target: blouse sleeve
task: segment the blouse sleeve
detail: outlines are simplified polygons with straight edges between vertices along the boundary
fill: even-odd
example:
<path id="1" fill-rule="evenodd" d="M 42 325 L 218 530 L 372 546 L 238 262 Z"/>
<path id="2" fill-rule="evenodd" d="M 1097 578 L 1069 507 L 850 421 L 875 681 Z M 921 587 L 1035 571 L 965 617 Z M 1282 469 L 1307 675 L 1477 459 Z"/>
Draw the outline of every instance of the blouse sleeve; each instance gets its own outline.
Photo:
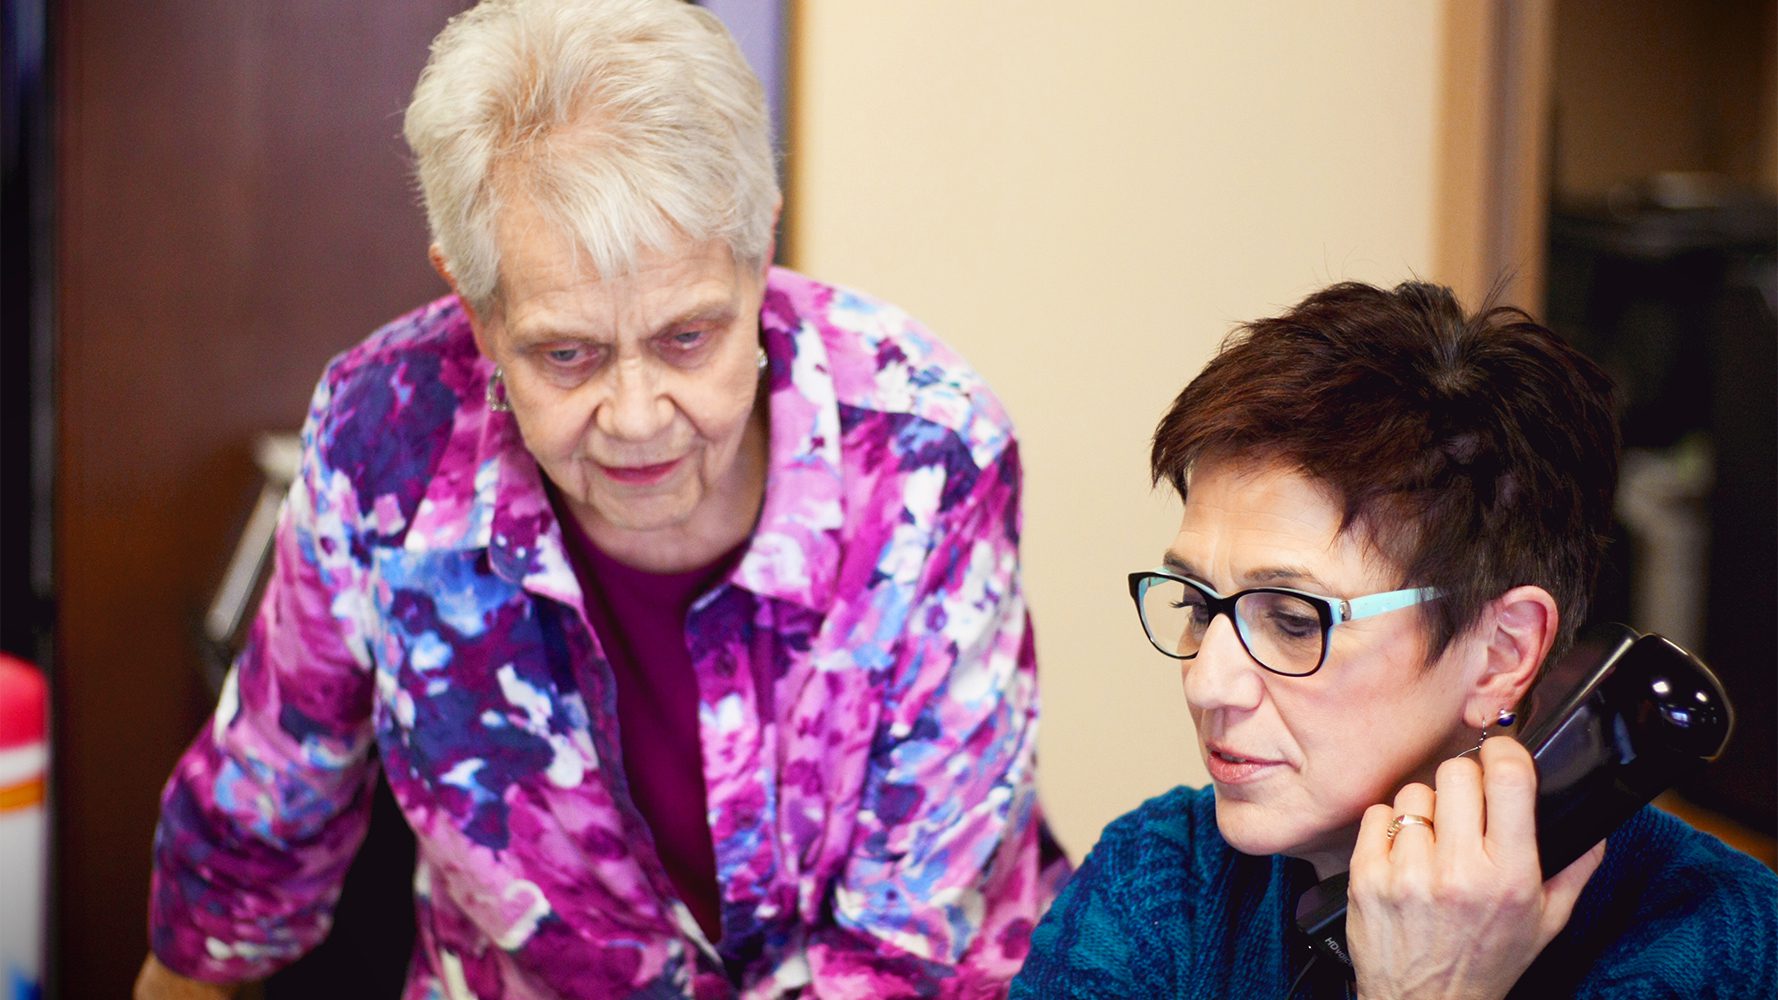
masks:
<path id="1" fill-rule="evenodd" d="M 213 715 L 179 761 L 164 790 L 155 842 L 150 911 L 152 949 L 166 966 L 189 977 L 226 983 L 262 978 L 315 945 L 327 932 L 343 875 L 365 832 L 374 771 L 370 759 L 372 674 L 365 615 L 366 575 L 353 534 L 359 508 L 345 476 L 329 468 L 323 456 L 329 383 L 322 381 L 304 427 L 302 468 L 285 502 L 274 538 L 273 569 L 245 647 L 229 673 Z"/>
<path id="2" fill-rule="evenodd" d="M 909 612 L 888 705 L 878 724 L 852 849 L 831 896 L 831 920 L 815 929 L 809 950 L 813 996 L 1001 996 L 1022 961 L 1029 931 L 1047 899 L 1039 875 L 1038 815 L 1033 777 L 1037 706 L 1033 641 L 1018 574 L 1019 470 L 1016 447 L 1010 444 L 994 462 L 976 472 L 965 496 L 941 513 Z"/>

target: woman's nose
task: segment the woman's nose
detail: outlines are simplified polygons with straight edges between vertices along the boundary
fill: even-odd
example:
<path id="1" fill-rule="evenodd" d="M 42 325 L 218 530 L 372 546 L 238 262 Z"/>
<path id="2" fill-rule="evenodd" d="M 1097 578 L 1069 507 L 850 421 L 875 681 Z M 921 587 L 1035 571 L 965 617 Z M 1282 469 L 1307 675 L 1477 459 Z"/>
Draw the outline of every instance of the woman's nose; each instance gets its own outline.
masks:
<path id="1" fill-rule="evenodd" d="M 601 432 L 615 439 L 631 441 L 646 441 L 655 437 L 672 422 L 673 404 L 664 391 L 658 378 L 644 361 L 625 359 L 615 365 L 611 373 L 608 394 L 598 407 L 597 424 Z"/>
<path id="2" fill-rule="evenodd" d="M 1238 638 L 1232 618 L 1224 613 L 1211 619 L 1196 657 L 1181 662 L 1185 697 L 1191 707 L 1204 710 L 1225 708 L 1250 709 L 1258 705 L 1264 689 L 1263 679 L 1259 675 L 1262 668 L 1254 661 Z"/>

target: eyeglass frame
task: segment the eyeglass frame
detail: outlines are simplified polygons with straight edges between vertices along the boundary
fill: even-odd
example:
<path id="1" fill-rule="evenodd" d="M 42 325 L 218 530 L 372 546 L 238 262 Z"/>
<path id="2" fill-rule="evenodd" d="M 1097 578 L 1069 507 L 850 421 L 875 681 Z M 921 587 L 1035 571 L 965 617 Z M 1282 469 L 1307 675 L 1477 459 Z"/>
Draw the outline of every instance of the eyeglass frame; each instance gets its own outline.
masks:
<path id="1" fill-rule="evenodd" d="M 1243 649 L 1254 663 L 1271 673 L 1287 677 L 1306 677 L 1315 674 L 1324 666 L 1331 647 L 1331 631 L 1337 625 L 1418 605 L 1443 596 L 1437 587 L 1407 588 L 1349 598 L 1335 598 L 1287 587 L 1259 587 L 1245 589 L 1224 597 L 1206 585 L 1161 566 L 1155 570 L 1133 572 L 1128 575 L 1129 590 L 1145 635 L 1153 647 L 1164 655 L 1177 660 L 1194 660 L 1199 653 L 1184 655 L 1168 651 L 1155 636 L 1144 612 L 1143 597 L 1157 579 L 1169 580 L 1194 588 L 1205 596 L 1210 615 L 1205 631 L 1218 615 L 1226 614 Z M 1255 593 L 1276 593 L 1301 599 L 1316 609 L 1322 625 L 1321 653 L 1314 667 L 1302 673 L 1289 673 L 1266 664 L 1253 652 L 1234 607 L 1242 597 Z"/>

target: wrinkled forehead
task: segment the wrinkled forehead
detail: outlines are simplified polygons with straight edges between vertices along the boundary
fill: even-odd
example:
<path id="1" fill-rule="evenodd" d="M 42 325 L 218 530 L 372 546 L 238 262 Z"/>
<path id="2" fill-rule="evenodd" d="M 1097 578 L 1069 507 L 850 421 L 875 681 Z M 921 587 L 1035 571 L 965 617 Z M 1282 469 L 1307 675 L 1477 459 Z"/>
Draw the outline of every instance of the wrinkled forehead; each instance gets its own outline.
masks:
<path id="1" fill-rule="evenodd" d="M 696 239 L 670 226 L 658 244 L 647 242 L 622 255 L 621 262 L 601 268 L 597 255 L 589 251 L 585 235 L 540 210 L 532 201 L 520 199 L 504 205 L 495 220 L 495 238 L 500 254 L 492 305 L 509 321 L 546 300 L 558 302 L 572 297 L 579 305 L 628 310 L 683 312 L 733 305 L 752 285 L 726 241 L 714 238 Z"/>

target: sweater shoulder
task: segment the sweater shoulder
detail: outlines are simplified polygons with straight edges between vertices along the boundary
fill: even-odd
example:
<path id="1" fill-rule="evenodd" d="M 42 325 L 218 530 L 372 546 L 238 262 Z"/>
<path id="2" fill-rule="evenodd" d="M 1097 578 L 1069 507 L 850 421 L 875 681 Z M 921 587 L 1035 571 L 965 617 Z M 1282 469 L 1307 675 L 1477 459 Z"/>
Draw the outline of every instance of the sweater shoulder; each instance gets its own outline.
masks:
<path id="1" fill-rule="evenodd" d="M 1192 952 L 1192 903 L 1208 890 L 1194 873 L 1204 868 L 1200 856 L 1208 845 L 1198 834 L 1206 811 L 1215 823 L 1209 791 L 1181 787 L 1151 799 L 1110 823 L 1035 931 L 1026 964 L 1014 986 L 1013 997 L 1160 996 L 1178 994 L 1176 962 Z"/>
<path id="2" fill-rule="evenodd" d="M 1713 996 L 1778 996 L 1778 876 L 1762 863 L 1669 814 L 1646 806 L 1608 838 L 1605 860 L 1583 892 L 1568 926 L 1531 971 L 1560 976 L 1565 966 L 1580 980 L 1571 995 L 1598 997 Z"/>

